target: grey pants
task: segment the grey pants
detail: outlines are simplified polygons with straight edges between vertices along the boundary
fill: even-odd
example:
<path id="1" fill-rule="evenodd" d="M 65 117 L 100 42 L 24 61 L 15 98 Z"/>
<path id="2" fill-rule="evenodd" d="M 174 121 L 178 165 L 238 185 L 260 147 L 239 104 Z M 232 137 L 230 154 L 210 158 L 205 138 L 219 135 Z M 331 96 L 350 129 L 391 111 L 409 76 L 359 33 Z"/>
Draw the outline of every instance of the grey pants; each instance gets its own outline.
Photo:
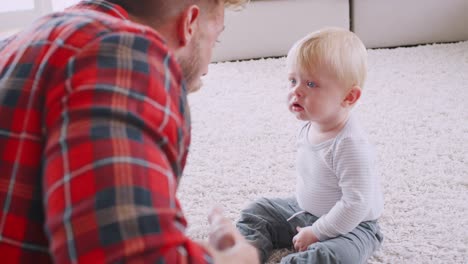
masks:
<path id="1" fill-rule="evenodd" d="M 297 216 L 288 222 L 287 219 L 295 213 L 303 210 L 299 207 L 295 198 L 281 199 L 272 199 L 262 198 L 251 204 L 241 212 L 241 216 L 236 225 L 238 230 L 257 248 L 260 254 L 261 263 L 265 263 L 270 255 L 273 249 L 288 248 L 293 248 L 292 239 L 297 234 L 296 227 L 298 226 L 302 227 L 311 225 L 319 218 L 308 213 L 304 213 Z M 315 243 L 309 246 L 306 251 L 293 253 L 284 257 L 280 263 L 343 263 L 356 264 L 365 263 L 368 258 L 378 249 L 383 239 L 380 229 L 376 221 L 367 221 L 359 224 L 355 229 L 348 233 L 328 240 Z"/>

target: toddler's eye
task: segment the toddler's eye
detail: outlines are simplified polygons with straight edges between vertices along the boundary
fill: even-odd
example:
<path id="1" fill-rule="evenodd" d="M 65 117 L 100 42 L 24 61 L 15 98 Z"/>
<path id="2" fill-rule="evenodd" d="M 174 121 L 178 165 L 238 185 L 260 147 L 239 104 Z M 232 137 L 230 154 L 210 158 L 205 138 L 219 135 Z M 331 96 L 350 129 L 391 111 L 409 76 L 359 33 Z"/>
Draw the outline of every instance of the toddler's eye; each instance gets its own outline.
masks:
<path id="1" fill-rule="evenodd" d="M 295 86 L 297 82 L 295 79 L 289 79 L 289 82 L 291 86 Z"/>
<path id="2" fill-rule="evenodd" d="M 317 87 L 317 84 L 315 82 L 309 81 L 311 82 L 307 82 L 307 86 L 311 88 Z"/>

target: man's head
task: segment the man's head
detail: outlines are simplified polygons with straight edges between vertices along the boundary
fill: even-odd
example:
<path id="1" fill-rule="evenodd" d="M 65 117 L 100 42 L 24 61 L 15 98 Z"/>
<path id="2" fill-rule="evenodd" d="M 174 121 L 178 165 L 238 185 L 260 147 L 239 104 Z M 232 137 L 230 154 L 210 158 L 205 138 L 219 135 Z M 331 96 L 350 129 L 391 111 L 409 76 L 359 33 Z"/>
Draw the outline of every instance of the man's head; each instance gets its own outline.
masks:
<path id="1" fill-rule="evenodd" d="M 110 0 L 108 1 L 119 5 L 126 9 L 133 21 L 150 26 L 160 33 L 165 39 L 169 48 L 173 53 L 180 64 L 188 86 L 189 92 L 193 92 L 197 90 L 201 87 L 201 77 L 207 73 L 212 54 L 213 47 L 219 35 L 224 30 L 224 11 L 225 7 L 240 7 L 248 1 L 246 0 L 139 0 Z"/>

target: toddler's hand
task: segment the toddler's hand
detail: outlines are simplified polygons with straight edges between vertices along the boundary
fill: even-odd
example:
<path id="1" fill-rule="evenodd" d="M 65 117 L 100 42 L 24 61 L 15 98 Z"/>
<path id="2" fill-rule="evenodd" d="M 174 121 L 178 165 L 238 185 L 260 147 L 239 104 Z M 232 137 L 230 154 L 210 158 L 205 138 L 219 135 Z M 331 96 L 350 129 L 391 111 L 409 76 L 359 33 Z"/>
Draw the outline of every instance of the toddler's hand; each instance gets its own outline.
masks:
<path id="1" fill-rule="evenodd" d="M 301 252 L 307 250 L 307 247 L 312 244 L 319 241 L 318 240 L 318 239 L 313 232 L 311 226 L 306 226 L 308 227 L 300 228 L 302 227 L 297 227 L 298 234 L 294 236 L 292 241 L 295 249 L 296 251 Z"/>

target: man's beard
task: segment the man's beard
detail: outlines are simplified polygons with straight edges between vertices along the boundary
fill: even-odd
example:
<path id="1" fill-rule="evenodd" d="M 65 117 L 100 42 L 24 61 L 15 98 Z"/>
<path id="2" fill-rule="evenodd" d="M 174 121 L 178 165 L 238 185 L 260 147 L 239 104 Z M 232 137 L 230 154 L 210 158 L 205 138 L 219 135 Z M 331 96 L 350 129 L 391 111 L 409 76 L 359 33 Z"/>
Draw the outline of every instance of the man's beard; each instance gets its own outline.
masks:
<path id="1" fill-rule="evenodd" d="M 190 53 L 190 56 L 182 57 L 178 57 L 178 61 L 181 67 L 182 72 L 187 84 L 187 88 L 189 93 L 194 92 L 200 89 L 202 85 L 201 76 L 199 75 L 201 70 L 200 60 L 201 52 L 199 42 L 197 38 L 192 41 L 192 45 Z"/>

